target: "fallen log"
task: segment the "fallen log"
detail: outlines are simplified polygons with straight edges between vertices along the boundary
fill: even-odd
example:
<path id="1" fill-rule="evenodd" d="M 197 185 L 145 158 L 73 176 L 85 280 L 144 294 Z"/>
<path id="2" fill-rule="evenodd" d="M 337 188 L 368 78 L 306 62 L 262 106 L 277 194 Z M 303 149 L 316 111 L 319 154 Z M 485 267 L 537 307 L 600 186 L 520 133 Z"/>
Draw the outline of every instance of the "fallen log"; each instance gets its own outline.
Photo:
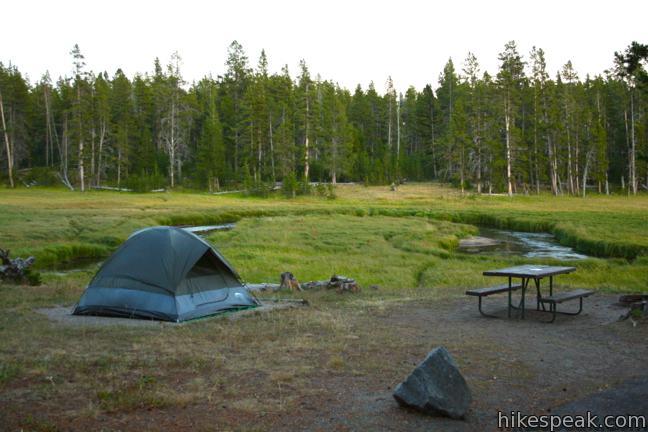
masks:
<path id="1" fill-rule="evenodd" d="M 249 284 L 249 283 L 245 285 L 250 291 L 258 291 L 263 292 L 268 291 L 272 291 L 274 292 L 279 290 L 280 286 L 280 284 L 272 283 L 259 283 Z"/>
<path id="2" fill-rule="evenodd" d="M 334 289 L 339 293 L 348 292 L 356 293 L 360 292 L 360 287 L 354 279 L 343 276 L 333 275 L 330 279 L 326 280 L 311 281 L 300 284 L 302 290 Z M 282 284 L 270 283 L 255 283 L 253 284 L 246 284 L 246 287 L 251 291 L 271 291 L 275 292 L 282 288 Z"/>
<path id="3" fill-rule="evenodd" d="M 262 301 L 265 302 L 287 303 L 293 303 L 305 305 L 309 305 L 309 304 L 308 300 L 304 299 L 296 299 L 274 298 L 263 298 Z"/>
<path id="4" fill-rule="evenodd" d="M 343 276 L 334 275 L 328 280 L 324 280 L 308 282 L 301 285 L 303 289 L 307 290 L 318 289 L 335 289 L 337 292 L 342 293 L 346 291 L 356 293 L 360 291 L 360 289 L 357 283 L 354 279 Z"/>

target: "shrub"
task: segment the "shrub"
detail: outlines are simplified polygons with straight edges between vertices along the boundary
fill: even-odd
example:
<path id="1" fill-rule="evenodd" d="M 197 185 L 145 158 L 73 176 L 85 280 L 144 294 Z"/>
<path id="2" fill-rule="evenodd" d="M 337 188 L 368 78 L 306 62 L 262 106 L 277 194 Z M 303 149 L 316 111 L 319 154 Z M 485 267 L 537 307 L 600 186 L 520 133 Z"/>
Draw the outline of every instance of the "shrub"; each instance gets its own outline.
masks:
<path id="1" fill-rule="evenodd" d="M 328 194 L 327 189 L 327 185 L 326 185 L 323 183 L 318 183 L 316 187 L 315 188 L 316 194 L 321 197 L 326 197 Z"/>
<path id="2" fill-rule="evenodd" d="M 296 197 L 299 186 L 295 176 L 292 172 L 283 178 L 282 191 L 284 195 L 288 198 L 292 198 Z"/>
<path id="3" fill-rule="evenodd" d="M 136 175 L 132 175 L 127 178 L 124 183 L 125 187 L 131 191 L 140 193 L 147 192 L 151 192 L 152 190 L 161 189 L 166 186 L 166 181 L 165 177 L 161 175 L 156 173 L 151 175 L 147 174 Z"/>
<path id="4" fill-rule="evenodd" d="M 272 190 L 272 184 L 268 183 L 261 180 L 255 180 L 251 175 L 247 174 L 244 179 L 244 183 L 245 195 L 266 198 L 269 196 Z"/>
<path id="5" fill-rule="evenodd" d="M 61 183 L 56 174 L 56 171 L 46 167 L 34 167 L 27 172 L 21 179 L 25 184 L 36 186 L 53 186 Z"/>
<path id="6" fill-rule="evenodd" d="M 336 199 L 337 197 L 336 193 L 335 192 L 335 186 L 332 184 L 328 184 L 327 186 L 326 195 L 327 199 L 332 200 Z"/>

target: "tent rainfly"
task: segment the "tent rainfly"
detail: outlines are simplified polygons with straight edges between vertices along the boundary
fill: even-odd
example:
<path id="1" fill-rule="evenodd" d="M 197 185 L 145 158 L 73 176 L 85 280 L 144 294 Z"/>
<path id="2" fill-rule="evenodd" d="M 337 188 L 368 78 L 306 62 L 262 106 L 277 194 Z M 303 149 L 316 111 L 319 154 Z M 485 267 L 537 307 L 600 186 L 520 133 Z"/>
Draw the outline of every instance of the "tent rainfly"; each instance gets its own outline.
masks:
<path id="1" fill-rule="evenodd" d="M 243 285 L 237 272 L 214 247 L 196 235 L 180 228 L 170 227 L 152 227 L 135 232 L 101 267 L 86 289 L 73 313 L 77 315 L 96 315 L 143 318 L 179 322 L 210 315 L 227 310 L 259 306 L 258 301 Z"/>

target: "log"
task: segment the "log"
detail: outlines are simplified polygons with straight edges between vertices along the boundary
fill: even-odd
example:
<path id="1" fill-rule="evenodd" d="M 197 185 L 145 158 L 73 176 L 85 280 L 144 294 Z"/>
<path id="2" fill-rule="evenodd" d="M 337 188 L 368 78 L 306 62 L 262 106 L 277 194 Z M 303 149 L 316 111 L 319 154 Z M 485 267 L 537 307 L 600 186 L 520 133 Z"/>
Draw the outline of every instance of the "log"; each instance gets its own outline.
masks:
<path id="1" fill-rule="evenodd" d="M 252 284 L 247 284 L 245 285 L 248 290 L 253 291 L 258 291 L 263 292 L 268 291 L 272 291 L 274 292 L 279 290 L 280 286 L 279 284 L 273 283 L 256 283 Z"/>
<path id="2" fill-rule="evenodd" d="M 338 293 L 342 293 L 346 291 L 356 293 L 360 291 L 360 289 L 357 283 L 354 279 L 343 276 L 333 275 L 329 280 L 313 281 L 302 284 L 302 288 L 306 290 L 319 289 L 323 288 L 326 289 L 335 289 Z"/>
<path id="3" fill-rule="evenodd" d="M 326 288 L 328 287 L 329 280 L 322 280 L 320 281 L 312 281 L 304 283 L 301 285 L 304 290 L 308 290 Z"/>
<path id="4" fill-rule="evenodd" d="M 356 293 L 360 292 L 360 287 L 354 279 L 345 276 L 333 275 L 330 279 L 326 280 L 311 281 L 300 284 L 302 290 L 330 289 L 334 289 L 339 293 L 349 292 Z M 279 290 L 283 287 L 281 284 L 271 283 L 256 283 L 252 284 L 246 284 L 246 287 L 251 291 L 272 291 L 274 292 Z"/>

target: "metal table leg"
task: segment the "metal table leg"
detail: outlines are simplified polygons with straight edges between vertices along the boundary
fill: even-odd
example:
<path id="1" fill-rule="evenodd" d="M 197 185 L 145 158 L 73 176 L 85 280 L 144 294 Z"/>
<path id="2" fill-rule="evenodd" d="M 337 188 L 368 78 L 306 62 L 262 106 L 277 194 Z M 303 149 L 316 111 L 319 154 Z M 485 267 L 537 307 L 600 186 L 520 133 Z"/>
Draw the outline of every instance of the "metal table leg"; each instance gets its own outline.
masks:
<path id="1" fill-rule="evenodd" d="M 512 279 L 509 275 L 508 280 L 508 316 L 509 320 L 511 318 L 512 302 Z"/>
<path id="2" fill-rule="evenodd" d="M 528 287 L 529 278 L 523 278 L 522 281 L 522 296 L 520 304 L 521 310 L 521 318 L 525 320 L 525 296 L 527 285 Z"/>
<path id="3" fill-rule="evenodd" d="M 537 294 L 537 311 L 540 311 L 541 305 L 543 311 L 545 310 L 544 303 L 541 302 L 540 284 L 540 280 L 539 278 L 535 278 L 534 280 L 535 282 Z"/>

